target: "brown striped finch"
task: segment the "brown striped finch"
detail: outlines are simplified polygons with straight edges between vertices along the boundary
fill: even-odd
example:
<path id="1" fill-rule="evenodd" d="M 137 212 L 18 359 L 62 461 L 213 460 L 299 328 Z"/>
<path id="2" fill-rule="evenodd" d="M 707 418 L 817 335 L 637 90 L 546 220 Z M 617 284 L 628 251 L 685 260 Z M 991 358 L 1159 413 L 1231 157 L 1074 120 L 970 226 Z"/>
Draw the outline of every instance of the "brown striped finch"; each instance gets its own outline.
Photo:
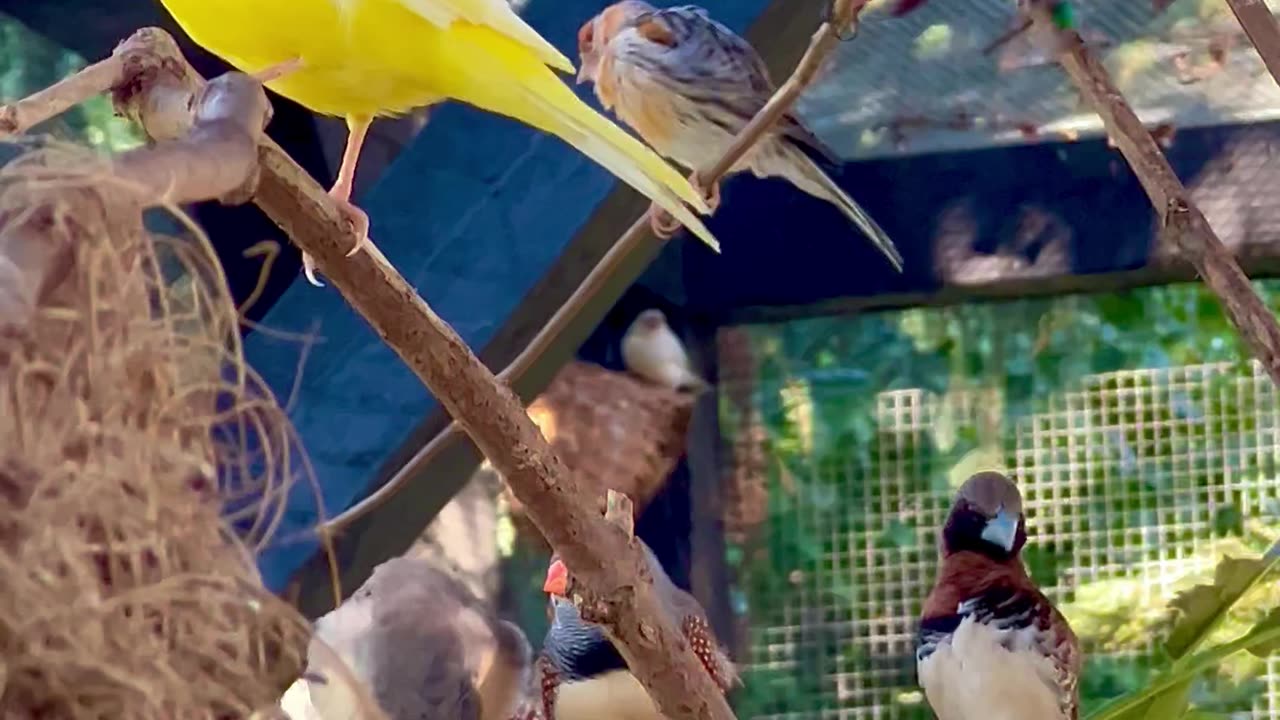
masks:
<path id="1" fill-rule="evenodd" d="M 659 153 L 693 170 L 709 166 L 722 156 L 737 135 L 776 91 L 761 57 L 748 42 L 709 17 L 705 9 L 690 5 L 659 9 L 639 0 L 624 0 L 608 7 L 583 25 L 579 32 L 580 82 L 593 82 L 597 98 Z M 750 171 L 758 177 L 782 177 L 807 193 L 834 204 L 862 230 L 899 271 L 903 258 L 883 230 L 823 169 L 838 167 L 838 161 L 827 147 L 792 114 L 787 114 L 731 171 Z M 718 185 L 706 189 L 713 209 L 719 200 Z M 669 234 L 670 230 L 660 222 L 654 230 Z"/>

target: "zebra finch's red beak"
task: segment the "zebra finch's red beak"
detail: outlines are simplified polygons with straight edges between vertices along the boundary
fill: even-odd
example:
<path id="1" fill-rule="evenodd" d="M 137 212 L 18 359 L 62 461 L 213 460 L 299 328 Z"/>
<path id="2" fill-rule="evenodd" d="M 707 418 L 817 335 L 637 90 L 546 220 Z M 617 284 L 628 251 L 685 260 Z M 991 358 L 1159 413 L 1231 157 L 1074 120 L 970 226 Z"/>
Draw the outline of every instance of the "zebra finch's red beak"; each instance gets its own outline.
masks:
<path id="1" fill-rule="evenodd" d="M 551 595 L 563 597 L 567 591 L 568 581 L 568 572 L 563 562 L 557 559 L 551 563 L 544 582 L 543 591 Z"/>

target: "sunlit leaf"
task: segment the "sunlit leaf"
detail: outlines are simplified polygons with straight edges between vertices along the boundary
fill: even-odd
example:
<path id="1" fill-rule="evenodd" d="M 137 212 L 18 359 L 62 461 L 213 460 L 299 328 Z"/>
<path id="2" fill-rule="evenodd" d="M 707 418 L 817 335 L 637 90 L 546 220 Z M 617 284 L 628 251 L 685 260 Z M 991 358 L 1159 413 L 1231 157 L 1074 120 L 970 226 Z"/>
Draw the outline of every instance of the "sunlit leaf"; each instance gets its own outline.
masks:
<path id="1" fill-rule="evenodd" d="M 1216 568 L 1213 583 L 1197 585 L 1177 596 L 1169 605 L 1178 613 L 1178 618 L 1164 645 L 1170 657 L 1177 660 L 1198 649 L 1218 626 L 1238 600 L 1258 583 L 1262 577 L 1280 561 L 1280 554 L 1269 558 L 1243 558 L 1225 557 Z"/>
<path id="2" fill-rule="evenodd" d="M 1280 628 L 1280 608 L 1275 608 L 1261 621 L 1257 624 L 1251 634 L 1257 634 L 1276 633 Z M 1262 642 L 1252 645 L 1248 651 L 1258 657 L 1263 658 L 1280 651 L 1280 634 L 1266 642 Z"/>
<path id="3" fill-rule="evenodd" d="M 1280 642 L 1280 615 L 1274 612 L 1269 617 L 1244 636 L 1187 657 L 1176 666 L 1151 682 L 1145 687 L 1108 703 L 1087 716 L 1085 720 L 1118 720 L 1132 716 L 1135 708 L 1148 706 L 1152 700 L 1177 689 L 1202 673 L 1216 667 L 1224 661 L 1239 652 L 1272 649 Z"/>
<path id="4" fill-rule="evenodd" d="M 1192 685 L 1196 678 L 1190 677 L 1173 686 L 1154 698 L 1146 705 L 1135 708 L 1131 711 L 1120 716 L 1121 719 L 1146 720 L 1174 720 L 1183 717 L 1188 707 Z"/>

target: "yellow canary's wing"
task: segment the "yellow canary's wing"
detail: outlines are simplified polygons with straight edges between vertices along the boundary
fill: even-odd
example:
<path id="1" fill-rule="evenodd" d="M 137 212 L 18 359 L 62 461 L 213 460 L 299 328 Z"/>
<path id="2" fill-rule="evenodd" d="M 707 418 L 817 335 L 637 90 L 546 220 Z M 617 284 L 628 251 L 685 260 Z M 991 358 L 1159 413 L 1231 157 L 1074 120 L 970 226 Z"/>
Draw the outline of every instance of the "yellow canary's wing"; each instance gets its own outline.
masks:
<path id="1" fill-rule="evenodd" d="M 406 8 L 443 29 L 447 29 L 458 21 L 486 27 L 518 43 L 534 53 L 542 63 L 571 74 L 575 72 L 573 62 L 524 21 L 510 6 L 506 0 L 395 0 Z"/>

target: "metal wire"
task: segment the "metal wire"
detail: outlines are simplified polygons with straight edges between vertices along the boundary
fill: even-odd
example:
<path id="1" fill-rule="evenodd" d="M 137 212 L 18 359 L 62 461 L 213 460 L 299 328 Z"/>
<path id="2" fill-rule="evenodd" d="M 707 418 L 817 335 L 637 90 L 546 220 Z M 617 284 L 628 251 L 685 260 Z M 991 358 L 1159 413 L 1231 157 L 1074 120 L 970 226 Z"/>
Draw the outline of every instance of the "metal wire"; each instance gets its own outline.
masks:
<path id="1" fill-rule="evenodd" d="M 1175 593 L 1205 579 L 1223 551 L 1224 525 L 1242 524 L 1244 535 L 1275 533 L 1280 520 L 1280 397 L 1262 369 L 1218 364 L 1089 375 L 1064 392 L 1040 399 L 1033 413 L 1005 421 L 999 432 L 999 454 L 1022 488 L 1028 515 L 1030 561 L 1044 591 L 1068 612 L 1095 663 L 1138 664 L 1156 652 L 1161 633 L 1150 631 L 1122 643 L 1083 620 L 1091 601 L 1101 591 L 1129 598 L 1120 612 L 1128 616 L 1145 607 L 1161 614 Z M 952 499 L 946 475 L 955 462 L 937 449 L 939 432 L 972 433 L 999 399 L 989 387 L 940 395 L 918 389 L 886 390 L 876 395 L 876 433 L 848 450 L 802 461 L 792 488 L 777 489 L 762 545 L 774 550 L 813 543 L 813 556 L 798 555 L 786 593 L 752 599 L 752 642 L 746 666 L 753 682 L 791 682 L 761 718 L 929 719 L 914 679 L 914 635 L 918 614 L 935 574 L 937 536 Z M 768 417 L 770 407 L 783 407 L 804 445 L 824 431 L 814 408 L 822 402 L 841 403 L 840 393 L 865 393 L 865 387 L 822 387 L 822 394 L 802 392 L 794 381 L 771 385 L 755 378 L 757 417 Z M 1280 664 L 1274 658 L 1262 665 L 1263 688 L 1253 696 L 1249 719 L 1280 720 Z M 749 434 L 740 426 L 728 443 Z M 744 587 L 762 578 L 741 576 Z M 815 368 L 789 368 L 794 376 Z M 1144 619 L 1163 628 L 1155 616 Z"/>

